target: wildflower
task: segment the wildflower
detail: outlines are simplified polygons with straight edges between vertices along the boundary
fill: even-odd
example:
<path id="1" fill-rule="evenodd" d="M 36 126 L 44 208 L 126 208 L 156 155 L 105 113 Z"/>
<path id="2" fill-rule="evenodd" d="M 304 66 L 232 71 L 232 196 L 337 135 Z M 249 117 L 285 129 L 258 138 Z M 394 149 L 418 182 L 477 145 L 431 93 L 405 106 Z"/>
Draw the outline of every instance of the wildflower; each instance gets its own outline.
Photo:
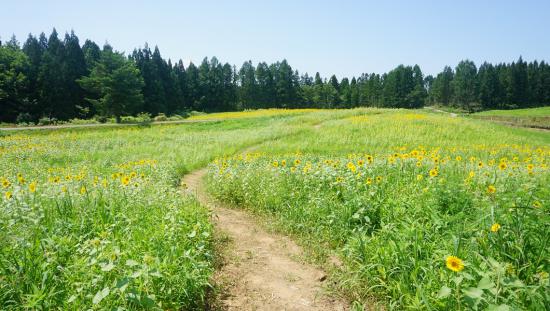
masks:
<path id="1" fill-rule="evenodd" d="M 490 229 L 491 231 L 492 232 L 496 232 L 494 233 L 498 232 L 501 227 L 501 225 L 497 223 L 496 223 L 492 225 Z"/>
<path id="2" fill-rule="evenodd" d="M 430 177 L 434 177 L 438 176 L 438 170 L 435 168 L 434 168 L 430 170 L 429 173 Z"/>
<path id="3" fill-rule="evenodd" d="M 369 155 L 367 155 L 366 158 L 368 163 L 372 163 L 373 161 L 373 156 Z"/>
<path id="4" fill-rule="evenodd" d="M 282 160 L 281 163 L 281 164 L 284 168 L 286 165 L 286 160 Z"/>
<path id="5" fill-rule="evenodd" d="M 3 188 L 7 188 L 11 185 L 9 181 L 6 179 L 5 178 L 2 182 L 2 186 Z"/>
<path id="6" fill-rule="evenodd" d="M 471 178 L 475 177 L 475 172 L 474 171 L 470 171 L 469 174 L 469 178 Z"/>
<path id="7" fill-rule="evenodd" d="M 129 184 L 130 180 L 131 179 L 127 176 L 124 176 L 121 180 L 122 185 L 127 186 Z"/>
<path id="8" fill-rule="evenodd" d="M 33 193 L 36 191 L 36 182 L 33 182 L 29 184 L 29 190 L 32 194 Z"/>
<path id="9" fill-rule="evenodd" d="M 5 194 L 5 198 L 8 200 L 10 200 L 12 197 L 12 193 L 11 191 L 7 191 Z"/>
<path id="10" fill-rule="evenodd" d="M 496 187 L 493 185 L 489 185 L 487 188 L 487 193 L 492 194 L 494 194 L 496 191 Z"/>
<path id="11" fill-rule="evenodd" d="M 62 186 L 61 190 L 62 190 L 63 193 L 66 193 L 67 191 L 67 187 L 66 186 Z"/>
<path id="12" fill-rule="evenodd" d="M 464 265 L 463 261 L 459 258 L 455 256 L 448 256 L 446 259 L 446 265 L 448 269 L 453 271 L 455 272 L 459 272 L 463 270 L 464 269 Z"/>
<path id="13" fill-rule="evenodd" d="M 336 178 L 336 182 L 339 183 L 343 182 L 344 180 L 344 178 L 340 176 Z"/>
<path id="14" fill-rule="evenodd" d="M 297 172 L 296 171 L 296 167 L 291 167 L 290 171 L 293 173 Z"/>
<path id="15" fill-rule="evenodd" d="M 530 171 L 532 171 L 534 169 L 534 165 L 532 164 L 528 164 L 527 166 L 527 170 Z"/>
<path id="16" fill-rule="evenodd" d="M 355 173 L 356 169 L 356 167 L 352 162 L 348 162 L 347 164 L 347 168 L 352 172 Z"/>
<path id="17" fill-rule="evenodd" d="M 416 166 L 419 167 L 423 166 L 422 165 L 422 163 L 423 162 L 420 161 L 416 162 Z"/>
<path id="18" fill-rule="evenodd" d="M 364 164 L 364 160 L 358 160 L 358 163 L 357 163 L 359 166 L 363 166 Z"/>
<path id="19" fill-rule="evenodd" d="M 301 160 L 300 159 L 296 159 L 294 162 L 294 165 L 297 166 L 301 164 Z"/>
<path id="20" fill-rule="evenodd" d="M 537 201 L 534 201 L 533 203 L 533 207 L 538 208 L 540 208 L 542 206 L 541 202 Z"/>
<path id="21" fill-rule="evenodd" d="M 279 165 L 278 161 L 273 161 L 272 166 L 273 164 L 273 167 L 277 168 Z"/>
<path id="22" fill-rule="evenodd" d="M 479 168 L 483 168 L 483 162 L 479 162 L 478 165 Z"/>
<path id="23" fill-rule="evenodd" d="M 376 182 L 380 183 L 382 181 L 382 177 L 381 176 L 377 176 L 376 178 Z"/>
<path id="24" fill-rule="evenodd" d="M 505 162 L 501 162 L 499 165 L 499 169 L 501 170 L 505 170 L 507 168 L 507 164 Z"/>
<path id="25" fill-rule="evenodd" d="M 462 159 L 462 157 L 460 156 L 456 156 L 455 160 L 456 158 L 456 161 L 460 162 Z"/>
<path id="26" fill-rule="evenodd" d="M 82 186 L 80 190 L 80 192 L 82 195 L 86 194 L 87 190 L 85 186 Z"/>
<path id="27" fill-rule="evenodd" d="M 370 177 L 366 179 L 366 183 L 367 185 L 371 185 L 373 181 L 372 178 L 371 179 Z"/>
<path id="28" fill-rule="evenodd" d="M 416 180 L 419 181 L 421 181 L 423 179 L 423 175 L 419 174 L 416 176 Z"/>

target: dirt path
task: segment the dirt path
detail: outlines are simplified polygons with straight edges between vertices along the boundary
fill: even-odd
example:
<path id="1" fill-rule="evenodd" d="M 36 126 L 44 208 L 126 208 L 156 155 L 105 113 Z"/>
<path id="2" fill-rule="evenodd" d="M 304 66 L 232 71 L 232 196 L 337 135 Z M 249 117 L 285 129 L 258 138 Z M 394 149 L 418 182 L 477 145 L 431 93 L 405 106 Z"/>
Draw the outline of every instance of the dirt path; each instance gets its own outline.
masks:
<path id="1" fill-rule="evenodd" d="M 201 169 L 186 175 L 182 182 L 186 184 L 188 191 L 196 195 L 201 204 L 207 206 L 213 211 L 215 224 L 218 230 L 227 235 L 231 241 L 224 254 L 224 265 L 215 277 L 215 282 L 222 285 L 222 289 L 226 291 L 221 296 L 221 308 L 228 310 L 344 310 L 349 309 L 348 305 L 341 300 L 329 298 L 323 291 L 323 282 L 327 282 L 325 273 L 316 267 L 302 263 L 298 259 L 302 254 L 301 248 L 294 243 L 287 237 L 267 232 L 249 215 L 244 211 L 236 209 L 231 209 L 209 199 L 202 182 L 207 170 Z"/>

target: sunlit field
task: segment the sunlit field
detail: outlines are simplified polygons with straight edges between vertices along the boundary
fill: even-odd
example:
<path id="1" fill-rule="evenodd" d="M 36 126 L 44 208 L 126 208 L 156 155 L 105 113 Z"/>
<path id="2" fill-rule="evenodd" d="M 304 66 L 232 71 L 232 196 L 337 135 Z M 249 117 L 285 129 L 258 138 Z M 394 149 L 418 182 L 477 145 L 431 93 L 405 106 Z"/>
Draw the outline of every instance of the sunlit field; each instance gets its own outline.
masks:
<path id="1" fill-rule="evenodd" d="M 195 116 L 190 118 L 219 120 L 214 122 L 117 128 L 48 130 L 0 135 L 0 305 L 5 309 L 171 309 L 204 309 L 214 269 L 214 234 L 208 209 L 182 190 L 181 179 L 188 172 L 208 165 L 207 185 L 212 196 L 237 208 L 246 209 L 298 241 L 311 255 L 308 260 L 326 269 L 336 281 L 333 290 L 359 305 L 399 309 L 425 309 L 448 310 L 499 308 L 543 310 L 550 304 L 549 266 L 550 182 L 550 133 L 509 127 L 480 120 L 417 111 L 381 109 L 325 110 L 265 110 Z"/>
<path id="2" fill-rule="evenodd" d="M 508 308 L 542 310 L 549 304 L 548 265 L 549 184 L 548 161 L 550 157 L 549 134 L 513 129 L 481 122 L 435 115 L 404 112 L 370 111 L 364 114 L 327 122 L 317 132 L 267 143 L 257 152 L 217 159 L 210 167 L 209 183 L 212 195 L 238 206 L 244 206 L 275 221 L 277 227 L 301 240 L 322 261 L 336 255 L 343 263 L 337 270 L 341 290 L 354 300 L 372 303 L 373 300 L 391 308 L 445 309 Z"/>

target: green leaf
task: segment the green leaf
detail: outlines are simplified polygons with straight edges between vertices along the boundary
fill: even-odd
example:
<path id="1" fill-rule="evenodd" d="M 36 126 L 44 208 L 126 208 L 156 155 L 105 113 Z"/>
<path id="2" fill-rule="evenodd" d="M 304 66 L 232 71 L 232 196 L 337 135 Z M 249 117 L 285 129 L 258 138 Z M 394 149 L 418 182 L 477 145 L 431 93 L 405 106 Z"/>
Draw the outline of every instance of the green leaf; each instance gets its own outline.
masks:
<path id="1" fill-rule="evenodd" d="M 117 282 L 116 287 L 118 289 L 122 292 L 124 292 L 125 291 L 127 287 L 129 282 L 129 278 L 125 277 L 126 278 L 121 279 Z"/>
<path id="2" fill-rule="evenodd" d="M 437 298 L 441 299 L 444 298 L 448 297 L 451 293 L 452 292 L 450 288 L 444 285 L 441 288 L 437 294 Z"/>
<path id="3" fill-rule="evenodd" d="M 92 304 L 99 304 L 103 299 L 109 295 L 110 291 L 108 287 L 105 287 L 104 289 L 97 292 L 93 298 L 92 302 L 94 303 Z"/>
<path id="4" fill-rule="evenodd" d="M 480 289 L 489 289 L 494 287 L 494 285 L 492 281 L 487 277 L 483 277 L 479 282 L 477 288 Z"/>
<path id="5" fill-rule="evenodd" d="M 510 307 L 509 306 L 505 304 L 500 304 L 502 305 L 489 305 L 487 309 L 487 311 L 509 311 L 510 309 Z"/>
<path id="6" fill-rule="evenodd" d="M 483 292 L 484 291 L 478 288 L 470 287 L 471 288 L 464 289 L 463 292 L 465 295 L 473 299 L 478 299 L 482 298 Z"/>
<path id="7" fill-rule="evenodd" d="M 102 265 L 101 270 L 107 272 L 112 270 L 115 266 L 112 262 L 110 262 L 107 264 Z"/>

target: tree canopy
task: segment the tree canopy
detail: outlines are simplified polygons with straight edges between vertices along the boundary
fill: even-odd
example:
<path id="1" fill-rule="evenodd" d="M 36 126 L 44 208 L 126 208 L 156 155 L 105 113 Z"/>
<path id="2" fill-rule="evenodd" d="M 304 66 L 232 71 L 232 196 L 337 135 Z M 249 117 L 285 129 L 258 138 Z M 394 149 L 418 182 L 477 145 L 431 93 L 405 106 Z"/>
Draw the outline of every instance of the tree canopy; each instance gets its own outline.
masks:
<path id="1" fill-rule="evenodd" d="M 162 113 L 169 115 L 195 110 L 208 112 L 263 108 L 348 108 L 361 106 L 405 108 L 418 108 L 428 104 L 438 104 L 458 107 L 470 111 L 486 109 L 507 109 L 550 105 L 550 65 L 543 61 L 526 62 L 520 57 L 516 62 L 495 64 L 483 63 L 478 67 L 470 60 L 461 61 L 454 69 L 448 66 L 435 76 L 425 76 L 419 66 L 400 65 L 386 73 L 365 73 L 357 77 L 344 77 L 340 79 L 334 75 L 324 79 L 318 72 L 313 76 L 301 74 L 284 59 L 273 64 L 245 62 L 238 68 L 215 57 L 205 57 L 199 65 L 163 59 L 159 47 L 150 48 L 147 44 L 135 50 L 127 57 L 107 45 L 102 49 L 93 41 L 86 39 L 82 45 L 74 32 L 65 34 L 62 41 L 54 28 L 49 36 L 43 33 L 36 37 L 30 34 L 21 47 L 15 37 L 4 43 L 0 42 L 0 122 L 34 122 L 43 117 L 65 120 L 76 118 L 89 118 L 95 115 L 121 116 L 145 112 L 154 115 Z"/>

